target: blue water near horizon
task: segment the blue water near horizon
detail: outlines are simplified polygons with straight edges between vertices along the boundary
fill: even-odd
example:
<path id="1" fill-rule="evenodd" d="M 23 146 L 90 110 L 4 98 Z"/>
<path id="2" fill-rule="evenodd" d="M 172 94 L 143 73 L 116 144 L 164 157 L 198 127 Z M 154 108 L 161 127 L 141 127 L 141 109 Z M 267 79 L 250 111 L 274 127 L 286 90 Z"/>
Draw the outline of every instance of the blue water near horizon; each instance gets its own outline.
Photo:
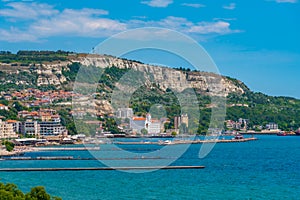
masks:
<path id="1" fill-rule="evenodd" d="M 0 182 L 14 182 L 25 192 L 29 191 L 31 187 L 42 185 L 46 187 L 47 191 L 53 195 L 62 197 L 64 199 L 96 199 L 168 199 L 299 199 L 300 193 L 300 137 L 292 136 L 281 137 L 275 136 L 258 136 L 259 140 L 243 143 L 218 143 L 204 160 L 197 157 L 201 144 L 191 145 L 187 151 L 176 161 L 171 165 L 204 165 L 206 169 L 194 169 L 162 170 L 146 173 L 127 173 L 119 171 L 62 171 L 40 172 L 0 172 Z M 96 160 L 34 161 L 0 161 L 0 168 L 12 167 L 100 167 L 105 165 Z M 83 151 L 72 151 L 68 152 L 31 152 L 23 156 L 71 156 L 85 158 L 93 156 L 87 152 Z M 157 145 L 122 145 L 124 149 L 135 152 L 143 152 L 152 151 L 162 147 Z M 108 155 L 114 155 L 109 146 L 106 146 Z"/>

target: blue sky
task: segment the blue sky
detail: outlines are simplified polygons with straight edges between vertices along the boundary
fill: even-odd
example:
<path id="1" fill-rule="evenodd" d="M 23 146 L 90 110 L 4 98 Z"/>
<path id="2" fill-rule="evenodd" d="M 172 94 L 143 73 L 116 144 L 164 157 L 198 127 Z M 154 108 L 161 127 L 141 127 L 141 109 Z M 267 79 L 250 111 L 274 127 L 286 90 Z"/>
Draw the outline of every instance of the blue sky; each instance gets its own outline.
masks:
<path id="1" fill-rule="evenodd" d="M 216 63 L 221 73 L 241 80 L 247 84 L 252 90 L 276 96 L 290 96 L 300 98 L 300 25 L 300 3 L 296 0 L 254 0 L 250 1 L 240 0 L 225 1 L 213 0 L 203 0 L 199 1 L 191 0 L 96 0 L 83 1 L 79 0 L 66 1 L 68 0 L 19 1 L 1 0 L 0 5 L 0 50 L 7 50 L 15 52 L 19 50 L 67 50 L 79 52 L 90 52 L 92 48 L 111 35 L 134 28 L 138 28 L 152 26 L 172 29 L 188 35 L 194 39 L 206 49 Z M 151 62 L 146 56 L 140 56 L 142 61 Z M 139 61 L 139 57 L 133 57 Z"/>

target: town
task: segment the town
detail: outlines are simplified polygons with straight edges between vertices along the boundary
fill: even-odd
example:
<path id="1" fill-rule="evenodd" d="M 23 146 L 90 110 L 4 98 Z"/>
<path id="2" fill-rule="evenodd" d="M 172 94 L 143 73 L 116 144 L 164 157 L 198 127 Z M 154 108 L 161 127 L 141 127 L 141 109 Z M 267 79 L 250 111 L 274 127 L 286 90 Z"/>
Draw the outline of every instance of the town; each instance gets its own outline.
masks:
<path id="1" fill-rule="evenodd" d="M 30 145 L 63 144 L 73 144 L 82 140 L 87 136 L 108 137 L 173 137 L 177 135 L 183 135 L 194 134 L 189 131 L 189 118 L 188 114 L 184 113 L 171 119 L 166 117 L 158 118 L 152 118 L 151 113 L 147 113 L 143 116 L 135 116 L 132 108 L 118 108 L 109 118 L 114 119 L 118 122 L 116 125 L 117 129 L 113 132 L 107 127 L 105 127 L 105 121 L 97 120 L 90 120 L 83 122 L 89 126 L 94 127 L 90 133 L 82 132 L 75 134 L 69 133 L 68 126 L 65 119 L 58 113 L 57 108 L 63 106 L 70 106 L 72 98 L 84 98 L 84 96 L 68 91 L 58 90 L 60 91 L 48 91 L 44 92 L 40 90 L 31 88 L 20 91 L 1 93 L 1 97 L 0 112 L 6 116 L 0 116 L 0 140 L 11 140 L 16 145 Z M 264 125 L 255 125 L 249 126 L 250 119 L 239 118 L 237 121 L 231 120 L 226 120 L 224 124 L 224 130 L 218 130 L 223 134 L 251 133 L 270 134 L 277 134 L 281 131 L 276 123 L 270 122 Z M 89 113 L 76 108 L 69 111 L 68 116 L 81 118 Z M 17 116 L 10 117 L 9 113 L 12 109 L 17 110 Z M 91 114 L 97 116 L 97 112 Z M 294 134 L 292 131 L 288 134 Z"/>

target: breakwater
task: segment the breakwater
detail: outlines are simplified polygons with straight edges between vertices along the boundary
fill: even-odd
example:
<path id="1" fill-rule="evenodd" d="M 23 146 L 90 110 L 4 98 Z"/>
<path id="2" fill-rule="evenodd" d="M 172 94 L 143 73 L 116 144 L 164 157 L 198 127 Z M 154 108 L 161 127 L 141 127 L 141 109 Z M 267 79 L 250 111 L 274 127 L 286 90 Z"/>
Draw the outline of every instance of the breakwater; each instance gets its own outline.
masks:
<path id="1" fill-rule="evenodd" d="M 19 172 L 38 171 L 74 171 L 99 170 L 150 170 L 161 169 L 165 170 L 176 169 L 203 169 L 206 167 L 204 166 L 149 166 L 139 167 L 135 167 L 129 166 L 131 167 L 112 167 L 114 168 L 108 167 L 86 167 L 66 168 L 0 168 L 0 172 Z"/>

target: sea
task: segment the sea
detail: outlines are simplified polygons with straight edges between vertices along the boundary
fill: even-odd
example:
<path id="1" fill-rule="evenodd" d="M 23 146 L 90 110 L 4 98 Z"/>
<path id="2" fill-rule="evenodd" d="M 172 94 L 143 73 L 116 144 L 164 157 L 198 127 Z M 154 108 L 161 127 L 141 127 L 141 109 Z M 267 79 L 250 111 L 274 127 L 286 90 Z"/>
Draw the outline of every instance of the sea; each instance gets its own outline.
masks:
<path id="1" fill-rule="evenodd" d="M 196 144 L 188 146 L 185 152 L 170 165 L 182 165 L 205 166 L 205 169 L 170 169 L 138 172 L 134 171 L 105 170 L 93 171 L 57 171 L 35 172 L 0 172 L 0 182 L 9 183 L 15 183 L 22 191 L 27 192 L 33 187 L 41 185 L 52 195 L 61 197 L 65 200 L 90 200 L 141 199 L 152 200 L 157 199 L 161 200 L 201 199 L 300 199 L 300 137 L 294 136 L 269 136 L 259 135 L 257 141 L 230 143 L 217 143 L 208 155 L 203 158 L 199 158 L 199 151 L 202 145 Z M 149 157 L 149 152 L 157 152 L 165 146 L 148 144 L 140 145 L 121 145 L 117 148 L 111 144 L 100 144 L 100 150 L 103 154 L 96 155 L 88 151 L 51 151 L 26 153 L 23 157 L 56 156 L 71 156 L 79 160 L 0 160 L 0 168 L 31 168 L 36 167 L 40 168 L 65 167 L 104 167 L 107 160 L 120 160 L 124 166 L 127 162 L 141 159 L 145 163 L 157 165 L 165 159 L 170 159 L 173 155 L 168 158 L 166 154 Z M 128 160 L 118 157 L 121 149 L 133 153 L 139 153 L 135 159 Z M 99 156 L 103 159 L 104 163 L 94 158 Z M 174 147 L 173 152 L 181 145 L 169 145 Z"/>

